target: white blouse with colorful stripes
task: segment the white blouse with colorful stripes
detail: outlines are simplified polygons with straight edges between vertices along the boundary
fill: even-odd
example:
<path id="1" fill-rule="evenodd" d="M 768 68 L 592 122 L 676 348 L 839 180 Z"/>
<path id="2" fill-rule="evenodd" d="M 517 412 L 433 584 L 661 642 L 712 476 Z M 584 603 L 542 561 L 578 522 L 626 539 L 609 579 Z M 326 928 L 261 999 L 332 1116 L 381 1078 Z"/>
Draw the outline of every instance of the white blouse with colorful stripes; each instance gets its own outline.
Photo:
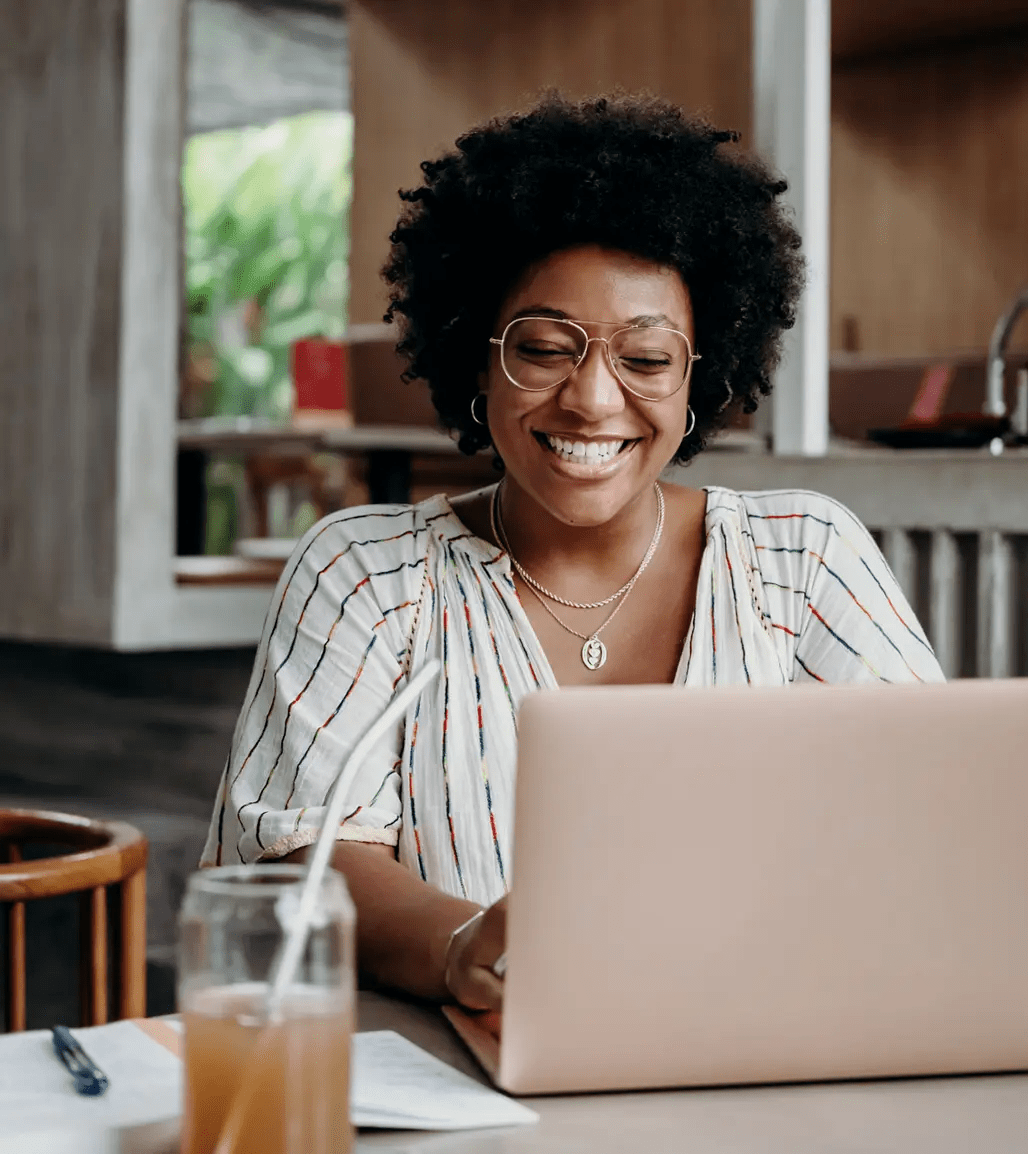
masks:
<path id="1" fill-rule="evenodd" d="M 348 805 L 339 838 L 396 845 L 399 861 L 445 892 L 490 905 L 510 886 L 516 709 L 523 695 L 539 687 L 556 687 L 555 678 L 516 593 L 506 553 L 469 532 L 443 496 L 412 506 L 372 506 L 342 510 L 316 525 L 300 542 L 276 589 L 214 811 L 202 863 L 229 863 L 277 857 L 315 841 L 328 792 L 355 741 L 379 713 L 411 666 L 437 656 L 445 668 L 397 728 L 347 780 Z M 865 528 L 842 505 L 822 495 L 800 491 L 741 493 L 714 487 L 707 489 L 706 544 L 700 567 L 695 613 L 674 680 L 683 685 L 942 680 L 940 666 L 895 579 Z"/>

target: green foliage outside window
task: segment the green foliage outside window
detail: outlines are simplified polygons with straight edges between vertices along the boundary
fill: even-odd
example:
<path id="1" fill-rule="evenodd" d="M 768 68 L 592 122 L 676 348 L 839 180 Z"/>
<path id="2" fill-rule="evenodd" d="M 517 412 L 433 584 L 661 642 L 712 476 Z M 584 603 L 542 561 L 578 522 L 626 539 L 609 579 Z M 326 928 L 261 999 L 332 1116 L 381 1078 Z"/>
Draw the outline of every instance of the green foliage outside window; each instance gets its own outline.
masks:
<path id="1" fill-rule="evenodd" d="M 292 341 L 315 334 L 336 340 L 344 329 L 348 288 L 347 271 L 352 119 L 346 114 L 322 112 L 282 120 L 265 127 L 223 131 L 195 136 L 187 143 L 182 178 L 185 211 L 188 353 L 183 382 L 182 415 L 231 415 L 287 419 L 290 409 L 289 348 Z"/>

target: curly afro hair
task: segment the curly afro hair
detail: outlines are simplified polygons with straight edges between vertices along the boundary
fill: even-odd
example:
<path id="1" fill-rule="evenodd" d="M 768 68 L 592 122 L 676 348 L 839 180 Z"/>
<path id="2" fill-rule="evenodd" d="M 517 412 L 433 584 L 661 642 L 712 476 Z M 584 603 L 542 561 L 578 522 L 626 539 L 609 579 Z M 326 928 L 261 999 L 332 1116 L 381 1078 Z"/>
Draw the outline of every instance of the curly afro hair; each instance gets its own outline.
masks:
<path id="1" fill-rule="evenodd" d="M 454 151 L 422 164 L 423 186 L 400 192 L 404 207 L 383 274 L 391 289 L 386 321 L 399 320 L 402 334 L 396 349 L 409 360 L 405 380 L 425 379 L 443 425 L 459 432 L 459 447 L 468 454 L 490 446 L 488 429 L 471 421 L 470 405 L 487 362 L 496 317 L 512 286 L 527 267 L 554 252 L 590 242 L 677 268 L 691 294 L 699 359 L 694 368 L 689 399 L 697 418 L 692 433 L 680 444 L 675 460 L 685 464 L 739 407 L 750 414 L 770 391 L 770 376 L 779 358 L 783 331 L 792 326 L 803 279 L 800 238 L 777 199 L 788 187 L 756 159 L 722 147 L 739 136 L 686 116 L 678 107 L 650 96 L 619 95 L 574 102 L 552 93 L 530 111 L 494 120 L 459 137 Z"/>

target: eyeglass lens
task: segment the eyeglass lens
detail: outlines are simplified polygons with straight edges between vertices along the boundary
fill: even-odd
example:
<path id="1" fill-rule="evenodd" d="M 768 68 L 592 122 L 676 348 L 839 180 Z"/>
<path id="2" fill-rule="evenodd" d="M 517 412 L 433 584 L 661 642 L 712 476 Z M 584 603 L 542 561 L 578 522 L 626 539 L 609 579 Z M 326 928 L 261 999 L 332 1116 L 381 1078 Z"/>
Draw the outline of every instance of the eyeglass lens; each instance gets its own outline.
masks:
<path id="1" fill-rule="evenodd" d="M 587 336 L 573 323 L 554 318 L 530 318 L 520 318 L 509 326 L 504 336 L 501 351 L 504 369 L 516 385 L 528 391 L 541 391 L 555 386 L 571 375 L 586 354 Z M 682 386 L 690 364 L 691 351 L 685 336 L 673 330 L 659 327 L 641 326 L 622 329 L 609 338 L 608 346 L 611 364 L 620 380 L 631 392 L 646 398 L 663 398 L 675 392 Z"/>

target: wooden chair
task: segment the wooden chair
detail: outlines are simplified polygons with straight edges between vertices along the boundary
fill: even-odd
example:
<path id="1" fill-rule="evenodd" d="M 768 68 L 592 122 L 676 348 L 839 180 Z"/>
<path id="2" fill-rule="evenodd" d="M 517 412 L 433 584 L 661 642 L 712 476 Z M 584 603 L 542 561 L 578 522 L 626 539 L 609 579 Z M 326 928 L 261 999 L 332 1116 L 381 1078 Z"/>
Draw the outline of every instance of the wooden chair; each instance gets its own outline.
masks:
<path id="1" fill-rule="evenodd" d="M 145 1016 L 146 935 L 145 915 L 147 840 L 135 827 L 120 821 L 103 822 L 52 812 L 0 808 L 0 862 L 0 902 L 4 903 L 7 927 L 7 955 L 5 973 L 5 996 L 8 1031 L 20 1031 L 26 1029 L 26 976 L 25 901 L 78 892 L 82 896 L 80 981 L 82 1025 L 104 1024 L 108 1019 L 107 886 L 120 885 L 119 957 L 116 972 L 117 1018 Z M 71 853 L 23 861 L 25 848 L 31 844 L 68 847 Z"/>

